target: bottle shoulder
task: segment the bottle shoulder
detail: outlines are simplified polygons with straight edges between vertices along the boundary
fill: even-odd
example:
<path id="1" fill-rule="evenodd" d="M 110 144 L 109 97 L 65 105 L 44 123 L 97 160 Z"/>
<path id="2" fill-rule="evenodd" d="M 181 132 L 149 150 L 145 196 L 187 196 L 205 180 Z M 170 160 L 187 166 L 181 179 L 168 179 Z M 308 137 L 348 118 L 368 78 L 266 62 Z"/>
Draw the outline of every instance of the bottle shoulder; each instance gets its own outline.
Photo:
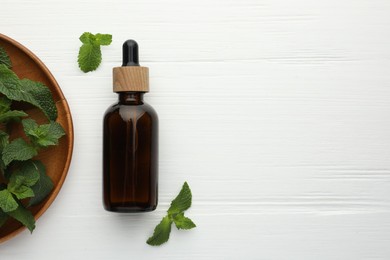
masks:
<path id="1" fill-rule="evenodd" d="M 145 102 L 144 102 L 140 104 L 125 104 L 117 102 L 108 107 L 105 113 L 105 118 L 115 115 L 119 115 L 124 119 L 125 119 L 135 113 L 139 116 L 144 116 L 149 117 L 153 120 L 158 120 L 158 116 L 156 111 L 155 110 L 152 106 Z"/>

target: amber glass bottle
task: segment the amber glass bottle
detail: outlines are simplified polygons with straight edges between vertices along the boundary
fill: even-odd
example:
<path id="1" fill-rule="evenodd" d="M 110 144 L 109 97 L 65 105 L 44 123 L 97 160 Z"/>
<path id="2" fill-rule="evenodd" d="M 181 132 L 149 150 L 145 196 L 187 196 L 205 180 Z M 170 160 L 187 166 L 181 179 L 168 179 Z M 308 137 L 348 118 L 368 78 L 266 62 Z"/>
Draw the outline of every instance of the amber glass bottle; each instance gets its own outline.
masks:
<path id="1" fill-rule="evenodd" d="M 148 79 L 148 68 L 139 66 L 138 61 L 138 44 L 132 40 L 127 40 L 123 46 L 123 65 L 113 69 L 113 76 L 114 92 L 118 93 L 119 99 L 117 103 L 108 108 L 104 116 L 103 129 L 103 198 L 104 208 L 109 211 L 120 212 L 132 212 L 151 211 L 156 208 L 158 199 L 158 121 L 157 114 L 151 106 L 145 103 L 143 99 L 144 93 L 149 92 Z"/>

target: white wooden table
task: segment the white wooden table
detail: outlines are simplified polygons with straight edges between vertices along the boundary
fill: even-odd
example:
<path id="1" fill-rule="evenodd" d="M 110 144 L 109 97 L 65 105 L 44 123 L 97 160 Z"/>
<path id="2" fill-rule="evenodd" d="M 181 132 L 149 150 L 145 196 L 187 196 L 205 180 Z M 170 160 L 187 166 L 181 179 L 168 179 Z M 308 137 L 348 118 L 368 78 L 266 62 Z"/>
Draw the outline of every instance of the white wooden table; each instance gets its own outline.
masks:
<path id="1" fill-rule="evenodd" d="M 33 235 L 25 232 L 0 246 L 1 259 L 295 259 L 390 259 L 390 1 L 386 0 L 201 0 L 197 1 L 183 0 L 152 1 L 148 0 L 74 0 L 60 1 L 38 0 L 29 1 L 3 0 L 0 7 L 0 31 L 25 45 L 46 64 L 58 81 L 69 103 L 74 119 L 75 143 L 72 164 L 63 188 L 52 206 L 38 221 Z M 101 201 L 102 116 L 105 110 L 117 97 L 112 93 L 111 68 L 120 65 L 122 41 L 130 38 L 137 40 L 140 46 L 141 64 L 150 68 L 151 92 L 145 99 L 158 110 L 160 121 L 160 201 L 157 211 L 148 214 L 122 215 L 104 212 Z M 173 230 L 170 241 L 162 247 L 150 247 L 145 242 L 186 179 L 193 191 L 193 206 L 187 213 L 199 226 L 190 232 Z M 95 73 L 83 74 L 77 68 L 78 37 L 85 31 L 113 34 L 113 45 L 103 48 L 103 64 Z"/>

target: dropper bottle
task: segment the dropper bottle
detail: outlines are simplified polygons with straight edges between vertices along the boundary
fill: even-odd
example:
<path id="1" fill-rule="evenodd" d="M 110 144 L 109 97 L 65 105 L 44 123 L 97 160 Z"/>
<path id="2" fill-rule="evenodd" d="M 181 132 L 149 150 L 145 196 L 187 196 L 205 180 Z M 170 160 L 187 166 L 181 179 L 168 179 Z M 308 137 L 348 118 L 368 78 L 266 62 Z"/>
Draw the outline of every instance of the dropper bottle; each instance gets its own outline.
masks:
<path id="1" fill-rule="evenodd" d="M 144 101 L 144 94 L 149 92 L 149 85 L 148 68 L 139 65 L 138 44 L 133 40 L 127 40 L 123 45 L 123 61 L 122 66 L 113 68 L 113 91 L 118 94 L 118 102 L 109 107 L 104 115 L 103 126 L 103 202 L 105 210 L 117 212 L 133 212 L 152 211 L 157 207 L 158 199 L 158 118 L 154 109 Z"/>

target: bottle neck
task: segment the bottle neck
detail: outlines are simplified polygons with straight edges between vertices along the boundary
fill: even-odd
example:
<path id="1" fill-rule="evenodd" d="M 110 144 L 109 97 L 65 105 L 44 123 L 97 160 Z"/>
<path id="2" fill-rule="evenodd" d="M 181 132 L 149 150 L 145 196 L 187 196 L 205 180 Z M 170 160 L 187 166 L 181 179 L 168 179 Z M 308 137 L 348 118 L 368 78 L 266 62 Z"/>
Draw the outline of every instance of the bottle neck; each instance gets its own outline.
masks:
<path id="1" fill-rule="evenodd" d="M 144 92 L 118 92 L 118 100 L 120 104 L 143 104 L 143 102 Z"/>

